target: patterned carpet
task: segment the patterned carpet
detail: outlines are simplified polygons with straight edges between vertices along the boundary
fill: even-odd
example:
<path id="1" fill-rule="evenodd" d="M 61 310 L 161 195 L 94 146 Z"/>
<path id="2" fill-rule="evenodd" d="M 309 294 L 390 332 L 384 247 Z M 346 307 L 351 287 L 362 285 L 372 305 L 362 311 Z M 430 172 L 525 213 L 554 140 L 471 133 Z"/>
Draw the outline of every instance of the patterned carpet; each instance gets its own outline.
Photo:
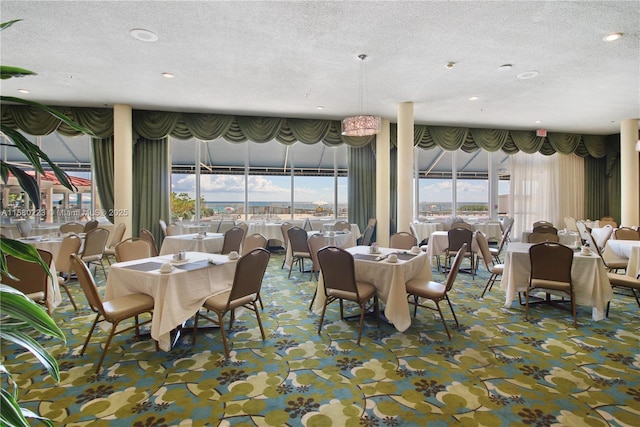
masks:
<path id="1" fill-rule="evenodd" d="M 19 354 L 6 345 L 1 351 L 21 388 L 21 404 L 54 421 L 56 425 L 83 426 L 384 426 L 465 425 L 508 426 L 521 425 L 638 426 L 640 422 L 640 320 L 638 307 L 633 299 L 616 295 L 608 320 L 592 322 L 590 307 L 578 307 L 579 328 L 572 328 L 570 313 L 553 307 L 535 306 L 531 322 L 524 321 L 524 307 L 503 308 L 503 293 L 497 285 L 483 300 L 479 298 L 488 274 L 484 271 L 474 279 L 461 273 L 451 296 L 461 326 L 456 328 L 448 308 L 443 309 L 453 333 L 450 342 L 436 313 L 421 309 L 406 333 L 399 333 L 389 324 L 365 323 L 361 347 L 356 345 L 357 323 L 339 321 L 338 304 L 329 310 L 321 336 L 317 334 L 318 317 L 307 309 L 316 285 L 298 272 L 290 280 L 281 268 L 282 254 L 273 254 L 264 282 L 262 296 L 265 305 L 262 317 L 268 339 L 263 343 L 251 312 L 239 317 L 230 336 L 231 358 L 226 362 L 218 332 L 200 334 L 194 347 L 187 338 L 169 352 L 156 352 L 153 340 L 134 341 L 128 333 L 115 338 L 100 375 L 95 376 L 93 363 L 99 356 L 106 333 L 99 332 L 83 357 L 77 356 L 93 319 L 78 285 L 70 285 L 81 308 L 75 313 L 65 297 L 53 316 L 67 334 L 66 346 L 56 339 L 43 343 L 59 360 L 62 380 L 56 385 L 30 354 Z M 105 284 L 101 272 L 98 284 Z"/>

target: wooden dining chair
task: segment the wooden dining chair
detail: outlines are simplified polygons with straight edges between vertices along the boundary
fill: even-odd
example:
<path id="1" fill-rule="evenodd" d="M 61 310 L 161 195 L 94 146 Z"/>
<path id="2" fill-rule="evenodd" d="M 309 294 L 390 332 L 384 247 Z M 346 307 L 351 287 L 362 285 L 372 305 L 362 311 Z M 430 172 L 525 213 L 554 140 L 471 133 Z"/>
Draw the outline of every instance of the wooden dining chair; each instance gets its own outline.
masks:
<path id="1" fill-rule="evenodd" d="M 531 272 L 529 278 L 529 285 L 526 292 L 525 311 L 525 318 L 529 320 L 529 311 L 530 299 L 533 292 L 540 291 L 545 292 L 545 298 L 542 302 L 557 306 L 561 303 L 569 302 L 571 306 L 571 310 L 573 317 L 573 326 L 577 327 L 576 303 L 571 274 L 571 270 L 573 262 L 573 250 L 566 246 L 553 242 L 544 242 L 532 245 L 529 249 L 529 254 L 531 266 Z M 570 298 L 559 300 L 551 298 L 552 294 L 556 295 L 560 294 L 564 297 Z"/>
<path id="2" fill-rule="evenodd" d="M 226 313 L 230 313 L 229 329 L 232 329 L 235 316 L 235 309 L 241 307 L 247 308 L 255 313 L 262 339 L 265 340 L 265 334 L 256 302 L 259 297 L 263 279 L 270 257 L 270 252 L 263 248 L 257 248 L 239 258 L 236 265 L 233 283 L 230 290 L 211 296 L 205 300 L 202 307 L 207 310 L 207 314 L 200 310 L 195 314 L 193 329 L 192 342 L 195 346 L 199 319 L 204 318 L 215 324 L 219 327 L 225 351 L 225 357 L 229 358 L 229 347 L 223 319 Z M 216 319 L 208 315 L 209 310 L 216 314 Z"/>
<path id="3" fill-rule="evenodd" d="M 379 307 L 376 289 L 373 284 L 356 280 L 354 260 L 352 254 L 341 248 L 329 246 L 318 251 L 317 255 L 324 282 L 325 301 L 319 323 L 318 334 L 321 332 L 327 306 L 335 301 L 339 301 L 340 307 L 340 318 L 344 320 L 343 301 L 347 300 L 357 303 L 360 308 L 360 317 L 357 341 L 357 345 L 360 345 L 365 313 L 371 308 L 368 303 L 372 298 L 374 311 L 379 327 Z"/>
<path id="4" fill-rule="evenodd" d="M 409 304 L 414 305 L 414 317 L 416 316 L 418 307 L 424 308 L 438 312 L 448 337 L 451 341 L 451 336 L 440 306 L 441 300 L 446 300 L 449 306 L 456 324 L 459 325 L 455 312 L 448 295 L 454 284 L 463 259 L 467 250 L 467 244 L 463 243 L 458 250 L 455 255 L 445 282 L 441 283 L 422 279 L 412 279 L 406 283 L 406 289 Z M 435 306 L 427 305 L 427 301 L 431 301 Z"/>
<path id="5" fill-rule="evenodd" d="M 96 315 L 80 353 L 82 357 L 89 343 L 97 324 L 101 321 L 105 321 L 111 324 L 111 328 L 103 349 L 101 356 L 96 366 L 96 374 L 100 370 L 113 337 L 118 334 L 135 329 L 137 339 L 140 339 L 140 327 L 151 322 L 151 318 L 141 323 L 138 316 L 145 313 L 153 315 L 154 300 L 151 296 L 139 293 L 131 294 L 106 301 L 102 300 L 93 276 L 81 258 L 74 254 L 71 256 L 74 269 L 91 309 Z M 118 330 L 120 322 L 131 318 L 135 319 L 134 325 Z"/>

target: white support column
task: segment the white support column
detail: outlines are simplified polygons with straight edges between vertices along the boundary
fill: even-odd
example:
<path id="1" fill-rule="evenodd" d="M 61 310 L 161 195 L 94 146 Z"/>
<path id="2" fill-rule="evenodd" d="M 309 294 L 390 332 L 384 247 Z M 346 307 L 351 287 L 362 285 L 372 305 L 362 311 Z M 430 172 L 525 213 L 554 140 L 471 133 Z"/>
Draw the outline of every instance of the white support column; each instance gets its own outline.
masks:
<path id="1" fill-rule="evenodd" d="M 118 212 L 129 213 L 126 215 L 119 215 L 115 216 L 114 221 L 116 225 L 122 223 L 126 225 L 125 239 L 132 236 L 133 190 L 133 144 L 132 121 L 132 108 L 127 105 L 116 104 L 114 108 L 114 209 Z"/>
<path id="2" fill-rule="evenodd" d="M 382 119 L 381 131 L 376 136 L 376 218 L 377 222 L 376 229 L 376 242 L 382 247 L 388 247 L 389 243 L 390 227 L 390 121 L 387 119 Z"/>
<path id="3" fill-rule="evenodd" d="M 413 207 L 413 181 L 414 111 L 412 102 L 405 102 L 398 105 L 397 145 L 397 193 L 398 197 L 397 202 L 397 232 L 410 232 L 410 223 L 412 219 Z"/>
<path id="4" fill-rule="evenodd" d="M 53 221 L 53 196 L 54 194 L 53 190 L 53 186 L 52 186 L 47 189 L 46 206 L 46 213 L 45 222 L 48 223 L 52 223 Z"/>
<path id="5" fill-rule="evenodd" d="M 639 119 L 629 119 L 621 121 L 620 143 L 621 175 L 621 221 L 620 225 L 627 226 L 636 226 L 640 224 L 640 185 L 639 162 L 639 153 L 635 150 L 638 139 L 638 129 Z"/>

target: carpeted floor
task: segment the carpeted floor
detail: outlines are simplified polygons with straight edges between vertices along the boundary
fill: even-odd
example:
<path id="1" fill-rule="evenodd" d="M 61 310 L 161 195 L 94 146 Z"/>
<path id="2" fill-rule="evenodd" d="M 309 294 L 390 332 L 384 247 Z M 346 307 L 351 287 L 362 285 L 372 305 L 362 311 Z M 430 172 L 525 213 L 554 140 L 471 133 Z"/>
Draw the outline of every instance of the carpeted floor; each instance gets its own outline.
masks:
<path id="1" fill-rule="evenodd" d="M 194 347 L 187 338 L 169 352 L 156 352 L 153 340 L 134 341 L 128 333 L 115 338 L 100 375 L 95 375 L 93 362 L 99 357 L 106 332 L 97 333 L 83 358 L 78 355 L 94 315 L 88 309 L 79 285 L 70 285 L 81 308 L 75 313 L 65 297 L 53 316 L 68 336 L 66 345 L 54 339 L 43 343 L 58 358 L 62 379 L 57 385 L 30 354 L 18 354 L 5 345 L 1 352 L 19 384 L 21 405 L 53 420 L 56 425 L 90 426 L 413 426 L 461 424 L 465 425 L 512 426 L 590 425 L 640 426 L 640 320 L 638 307 L 632 298 L 616 296 L 608 320 L 593 322 L 590 307 L 578 307 L 579 328 L 573 329 L 570 313 L 553 307 L 535 306 L 531 322 L 524 321 L 524 307 L 503 308 L 503 293 L 497 285 L 483 300 L 479 298 L 488 274 L 484 271 L 474 279 L 461 273 L 451 295 L 460 325 L 456 328 L 448 308 L 442 308 L 453 333 L 450 342 L 436 313 L 421 309 L 408 330 L 401 334 L 388 324 L 365 323 L 361 347 L 356 345 L 357 321 L 340 322 L 337 303 L 329 310 L 321 336 L 317 334 L 318 317 L 307 309 L 315 288 L 308 275 L 294 274 L 290 280 L 281 268 L 282 254 L 273 254 L 263 285 L 262 298 L 265 305 L 262 316 L 268 339 L 262 343 L 255 320 L 249 312 L 239 318 L 230 334 L 231 358 L 225 361 L 218 331 L 199 335 Z M 104 286 L 104 278 L 98 273 L 98 283 Z"/>

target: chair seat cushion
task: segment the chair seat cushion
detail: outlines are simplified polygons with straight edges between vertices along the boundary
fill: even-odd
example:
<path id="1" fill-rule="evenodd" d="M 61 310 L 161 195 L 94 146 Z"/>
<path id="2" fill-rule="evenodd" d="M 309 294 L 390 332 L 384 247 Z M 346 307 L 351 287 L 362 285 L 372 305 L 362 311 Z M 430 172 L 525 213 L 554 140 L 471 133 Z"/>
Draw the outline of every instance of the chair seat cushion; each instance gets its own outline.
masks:
<path id="1" fill-rule="evenodd" d="M 332 288 L 327 288 L 327 294 L 334 297 L 358 302 L 360 303 L 369 299 L 377 292 L 375 286 L 369 283 L 356 281 L 356 284 L 360 301 L 357 300 L 355 292 L 346 291 Z"/>
<path id="2" fill-rule="evenodd" d="M 532 279 L 531 284 L 531 288 L 547 289 L 563 291 L 570 292 L 570 283 L 550 280 L 538 279 Z"/>
<path id="3" fill-rule="evenodd" d="M 640 280 L 634 278 L 630 276 L 626 275 L 612 273 L 608 273 L 608 277 L 612 286 L 622 286 L 636 289 L 640 290 Z"/>
<path id="4" fill-rule="evenodd" d="M 445 294 L 446 290 L 446 286 L 442 283 L 435 282 L 431 281 L 417 280 L 411 280 L 406 283 L 406 287 L 407 293 L 411 294 L 416 295 L 423 298 L 436 299 L 442 298 Z"/>
<path id="5" fill-rule="evenodd" d="M 82 260 L 85 262 L 99 261 L 102 259 L 102 255 L 100 254 L 96 255 L 93 255 L 84 257 L 83 255 Z"/>
<path id="6" fill-rule="evenodd" d="M 223 292 L 209 297 L 203 304 L 205 308 L 219 312 L 223 311 L 226 309 L 230 294 L 230 290 Z M 231 309 L 245 305 L 256 299 L 256 294 L 252 294 L 244 297 L 236 299 L 229 304 L 230 309 Z"/>
<path id="7" fill-rule="evenodd" d="M 613 262 L 607 262 L 607 264 L 608 268 L 613 269 L 625 269 L 627 268 L 628 262 L 624 261 L 615 261 Z"/>
<path id="8" fill-rule="evenodd" d="M 154 307 L 154 301 L 152 297 L 146 294 L 136 293 L 103 302 L 103 306 L 105 311 L 105 316 L 107 320 L 113 322 L 113 321 L 131 317 L 138 313 L 142 313 L 146 311 L 151 311 Z"/>
<path id="9" fill-rule="evenodd" d="M 32 300 L 37 302 L 42 301 L 44 301 L 45 297 L 45 295 L 44 291 L 39 291 L 37 292 L 26 294 L 27 297 Z"/>
<path id="10" fill-rule="evenodd" d="M 497 274 L 503 274 L 504 270 L 504 264 L 494 264 L 491 270 L 492 273 Z"/>
<path id="11" fill-rule="evenodd" d="M 310 258 L 311 256 L 309 252 L 300 252 L 294 251 L 293 254 L 294 257 L 299 257 Z"/>
<path id="12" fill-rule="evenodd" d="M 501 252 L 500 251 L 498 248 L 490 247 L 489 250 L 492 255 L 497 255 Z"/>

